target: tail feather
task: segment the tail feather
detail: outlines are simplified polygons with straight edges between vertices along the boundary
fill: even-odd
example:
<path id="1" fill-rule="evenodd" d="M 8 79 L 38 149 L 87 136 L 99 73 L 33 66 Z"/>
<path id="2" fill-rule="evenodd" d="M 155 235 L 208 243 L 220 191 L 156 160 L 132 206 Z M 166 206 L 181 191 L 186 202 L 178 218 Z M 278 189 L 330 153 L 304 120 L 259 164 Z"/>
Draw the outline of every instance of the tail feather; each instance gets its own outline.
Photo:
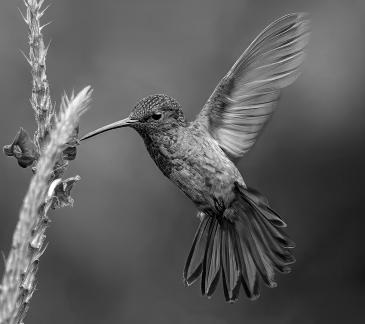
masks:
<path id="1" fill-rule="evenodd" d="M 252 256 L 249 251 L 244 244 L 244 243 L 239 237 L 237 232 L 237 246 L 238 244 L 242 256 L 240 262 L 241 266 L 240 271 L 241 269 L 241 282 L 245 290 L 247 297 L 252 300 L 256 300 L 260 296 L 259 283 L 259 279 L 258 272 L 256 267 Z"/>
<path id="2" fill-rule="evenodd" d="M 269 207 L 269 203 L 266 197 L 265 197 L 255 189 L 248 189 L 238 185 L 237 186 L 238 191 L 242 193 L 244 200 L 246 200 L 254 210 L 261 214 L 273 225 L 277 227 L 286 227 L 286 224 L 276 212 Z M 253 202 L 253 204 L 249 202 Z"/>
<path id="3" fill-rule="evenodd" d="M 252 231 L 251 233 L 250 231 L 251 237 L 247 242 L 247 245 L 252 256 L 255 264 L 265 284 L 271 288 L 278 286 L 274 279 L 274 272 L 273 265 L 271 261 L 264 251 L 262 246 L 259 240 Z"/>
<path id="4" fill-rule="evenodd" d="M 286 249 L 295 247 L 295 243 L 291 240 L 281 228 L 274 225 L 270 222 L 266 221 L 261 217 L 256 217 L 255 219 L 260 223 L 260 227 L 272 238 L 273 244 L 277 245 L 279 249 L 279 247 Z"/>
<path id="5" fill-rule="evenodd" d="M 260 237 L 263 243 L 264 249 L 266 253 L 272 261 L 274 267 L 277 271 L 282 273 L 286 273 L 290 272 L 290 268 L 286 266 L 288 265 L 289 259 L 286 252 L 282 250 L 281 246 L 277 247 L 275 245 L 275 241 L 265 232 L 261 229 L 259 224 L 258 224 L 257 220 L 253 220 L 254 224 L 253 228 L 254 228 L 257 236 Z M 292 258 L 291 261 L 294 258 L 289 254 Z"/>
<path id="6" fill-rule="evenodd" d="M 209 242 L 208 232 L 211 224 L 214 220 L 210 217 L 206 217 L 202 219 L 202 220 L 195 235 L 194 241 L 193 242 L 192 247 L 188 256 L 184 270 L 184 280 L 186 285 L 190 285 L 197 280 L 202 272 L 202 264 L 204 257 L 207 243 Z"/>
<path id="7" fill-rule="evenodd" d="M 239 261 L 240 259 L 237 253 L 236 240 L 234 232 L 230 231 L 230 227 L 228 223 L 224 222 L 222 225 L 222 232 L 221 249 L 222 261 L 223 287 L 226 300 L 234 300 L 238 299 L 239 292 L 240 286 L 240 265 Z"/>
<path id="8" fill-rule="evenodd" d="M 293 241 L 288 238 L 283 229 L 286 225 L 279 215 L 269 207 L 267 199 L 254 190 L 245 188 L 236 183 L 236 198 L 231 207 L 231 213 L 227 213 L 227 217 L 220 215 L 216 217 L 206 215 L 202 218 L 184 269 L 184 280 L 189 286 L 202 274 L 201 289 L 203 295 L 211 296 L 216 289 L 221 273 L 222 275 L 223 289 L 226 300 L 232 302 L 238 299 L 240 287 L 242 286 L 247 296 L 251 299 L 259 298 L 259 274 L 265 284 L 271 287 L 275 287 L 276 283 L 274 279 L 275 270 L 284 273 L 290 272 L 289 264 L 296 262 L 289 249 L 295 246 Z"/>
<path id="9" fill-rule="evenodd" d="M 221 232 L 218 227 L 219 227 L 219 223 L 215 221 L 211 223 L 209 230 L 209 235 L 210 239 L 206 249 L 203 261 L 202 277 L 201 284 L 201 288 L 202 294 L 208 295 L 208 297 L 212 295 L 215 289 L 219 279 L 221 265 L 220 258 L 220 251 L 221 239 L 220 241 Z"/>

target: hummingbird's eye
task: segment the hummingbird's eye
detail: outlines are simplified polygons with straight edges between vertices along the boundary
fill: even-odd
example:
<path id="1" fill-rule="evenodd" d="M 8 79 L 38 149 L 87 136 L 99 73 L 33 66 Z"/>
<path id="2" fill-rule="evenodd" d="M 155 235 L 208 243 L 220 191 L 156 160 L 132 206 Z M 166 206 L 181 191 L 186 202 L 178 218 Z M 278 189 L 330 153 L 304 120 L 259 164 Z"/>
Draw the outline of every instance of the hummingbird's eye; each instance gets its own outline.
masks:
<path id="1" fill-rule="evenodd" d="M 156 113 L 158 112 L 154 113 L 153 112 L 152 119 L 157 120 L 161 119 L 162 115 L 162 113 Z"/>

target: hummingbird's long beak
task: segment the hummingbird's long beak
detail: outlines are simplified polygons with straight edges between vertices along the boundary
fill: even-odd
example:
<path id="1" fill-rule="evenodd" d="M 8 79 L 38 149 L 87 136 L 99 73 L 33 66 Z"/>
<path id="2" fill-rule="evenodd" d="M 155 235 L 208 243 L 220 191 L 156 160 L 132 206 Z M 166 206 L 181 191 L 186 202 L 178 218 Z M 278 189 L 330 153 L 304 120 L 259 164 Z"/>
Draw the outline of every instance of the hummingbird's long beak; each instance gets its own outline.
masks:
<path id="1" fill-rule="evenodd" d="M 80 141 L 82 141 L 107 131 L 118 128 L 129 126 L 134 123 L 138 121 L 136 120 L 130 119 L 129 117 L 124 119 L 110 124 L 97 129 L 87 134 L 80 139 Z"/>

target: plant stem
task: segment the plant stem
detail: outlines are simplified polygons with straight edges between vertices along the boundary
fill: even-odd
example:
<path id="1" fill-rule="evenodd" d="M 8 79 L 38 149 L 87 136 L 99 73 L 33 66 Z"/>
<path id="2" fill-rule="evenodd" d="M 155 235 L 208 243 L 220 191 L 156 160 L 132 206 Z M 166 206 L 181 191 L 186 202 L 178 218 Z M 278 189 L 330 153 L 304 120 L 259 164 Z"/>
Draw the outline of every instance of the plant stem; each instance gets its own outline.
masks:
<path id="1" fill-rule="evenodd" d="M 12 245 L 9 255 L 6 261 L 5 271 L 1 285 L 0 306 L 0 324 L 10 324 L 21 323 L 25 316 L 29 306 L 29 302 L 35 290 L 35 276 L 38 269 L 39 258 L 43 254 L 44 250 L 45 231 L 49 222 L 47 213 L 52 204 L 53 193 L 49 191 L 49 180 L 53 171 L 54 167 L 78 124 L 80 116 L 86 110 L 90 100 L 91 92 L 90 87 L 85 87 L 76 97 L 72 97 L 70 100 L 64 97 L 61 106 L 60 116 L 50 134 L 50 140 L 38 162 L 37 171 L 32 179 L 21 209 L 19 220 L 14 233 Z"/>
<path id="2" fill-rule="evenodd" d="M 68 165 L 68 160 L 74 159 L 76 152 L 77 132 L 80 115 L 87 109 L 91 94 L 90 87 L 84 88 L 76 97 L 72 95 L 69 100 L 65 94 L 62 101 L 58 118 L 51 100 L 49 85 L 46 73 L 46 59 L 48 48 L 44 44 L 42 30 L 45 25 L 41 27 L 40 20 L 47 8 L 41 9 L 45 0 L 23 0 L 26 7 L 26 14 L 22 16 L 29 29 L 29 57 L 25 56 L 31 67 L 32 79 L 32 93 L 30 101 L 35 114 L 37 129 L 34 135 L 34 144 L 26 138 L 26 131 L 18 133 L 22 141 L 15 141 L 14 145 L 5 147 L 5 153 L 10 156 L 14 155 L 14 150 L 25 149 L 30 150 L 30 146 L 35 144 L 35 148 L 38 154 L 31 154 L 32 160 L 29 165 L 35 160 L 36 165 L 33 169 L 36 173 L 32 179 L 21 209 L 18 223 L 14 232 L 12 244 L 5 266 L 5 270 L 0 287 L 0 324 L 17 324 L 22 322 L 28 310 L 30 300 L 35 290 L 35 276 L 37 272 L 39 260 L 44 251 L 45 232 L 49 222 L 47 214 L 50 208 L 69 205 L 73 202 L 69 192 L 74 182 L 79 180 L 79 176 L 62 181 L 61 179 Z M 24 150 L 15 152 L 24 155 Z"/>
<path id="3" fill-rule="evenodd" d="M 54 115 L 54 107 L 51 101 L 49 85 L 46 73 L 46 58 L 49 46 L 45 46 L 42 31 L 47 24 L 42 26 L 40 22 L 41 17 L 43 16 L 48 7 L 43 9 L 42 6 L 45 0 L 24 0 L 26 8 L 26 15 L 22 15 L 24 20 L 28 27 L 29 47 L 29 57 L 26 58 L 31 67 L 32 81 L 32 93 L 30 101 L 35 114 L 35 118 L 37 122 L 37 131 L 35 132 L 34 141 L 40 154 L 43 143 L 47 138 L 49 131 L 52 127 Z"/>

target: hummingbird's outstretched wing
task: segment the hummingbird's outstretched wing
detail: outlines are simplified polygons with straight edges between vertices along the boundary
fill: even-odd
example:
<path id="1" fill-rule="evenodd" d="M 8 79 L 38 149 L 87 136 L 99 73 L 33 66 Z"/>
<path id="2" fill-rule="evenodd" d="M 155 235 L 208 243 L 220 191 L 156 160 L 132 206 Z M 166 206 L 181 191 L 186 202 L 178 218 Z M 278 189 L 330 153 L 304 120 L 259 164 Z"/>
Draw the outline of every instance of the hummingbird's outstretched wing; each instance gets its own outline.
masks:
<path id="1" fill-rule="evenodd" d="M 309 21 L 304 13 L 293 13 L 282 17 L 272 23 L 259 34 L 219 83 L 200 113 L 194 123 L 206 127 L 222 148 L 233 161 L 241 157 L 251 148 L 264 125 L 272 114 L 280 95 L 280 90 L 294 82 L 299 74 L 299 70 L 304 58 L 304 49 L 308 42 L 310 30 Z"/>

